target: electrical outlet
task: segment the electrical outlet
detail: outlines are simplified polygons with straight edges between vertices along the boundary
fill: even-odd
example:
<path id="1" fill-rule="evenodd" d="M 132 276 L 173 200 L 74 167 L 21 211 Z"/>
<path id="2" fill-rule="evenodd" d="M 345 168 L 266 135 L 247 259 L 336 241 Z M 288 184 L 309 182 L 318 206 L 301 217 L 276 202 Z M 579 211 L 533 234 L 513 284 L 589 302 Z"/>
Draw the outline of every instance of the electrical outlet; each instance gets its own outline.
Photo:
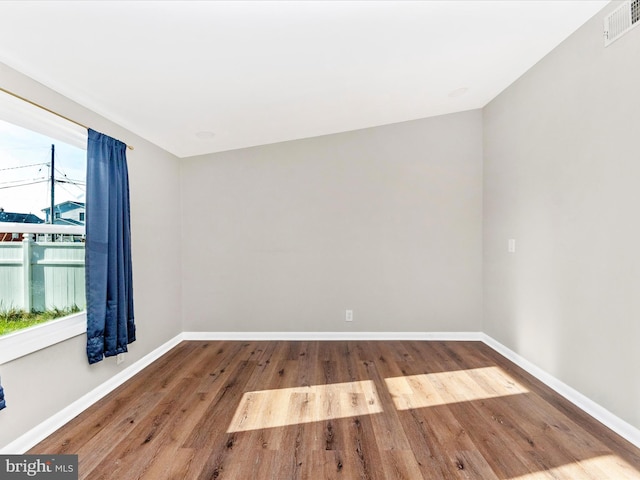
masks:
<path id="1" fill-rule="evenodd" d="M 345 321 L 350 322 L 354 321 L 353 320 L 353 310 L 346 310 L 345 315 Z"/>
<path id="2" fill-rule="evenodd" d="M 123 363 L 125 358 L 124 353 L 118 353 L 116 357 L 116 364 L 118 365 L 122 363 Z"/>
<path id="3" fill-rule="evenodd" d="M 516 253 L 516 240 L 514 239 L 508 239 L 508 244 L 507 249 L 508 253 Z"/>

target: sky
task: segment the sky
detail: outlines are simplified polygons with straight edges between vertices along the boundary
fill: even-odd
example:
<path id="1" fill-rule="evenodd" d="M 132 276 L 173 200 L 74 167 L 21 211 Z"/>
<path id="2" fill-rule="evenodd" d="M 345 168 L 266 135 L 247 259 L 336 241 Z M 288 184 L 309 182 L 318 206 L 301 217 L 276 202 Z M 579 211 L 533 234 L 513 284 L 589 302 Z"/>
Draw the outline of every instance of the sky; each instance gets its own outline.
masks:
<path id="1" fill-rule="evenodd" d="M 24 128 L 0 120 L 0 205 L 6 212 L 25 213 L 32 213 L 44 219 L 45 215 L 41 210 L 50 206 L 50 176 L 51 144 L 55 145 L 54 163 L 56 172 L 55 200 L 56 204 L 69 200 L 85 202 L 86 151 Z"/>

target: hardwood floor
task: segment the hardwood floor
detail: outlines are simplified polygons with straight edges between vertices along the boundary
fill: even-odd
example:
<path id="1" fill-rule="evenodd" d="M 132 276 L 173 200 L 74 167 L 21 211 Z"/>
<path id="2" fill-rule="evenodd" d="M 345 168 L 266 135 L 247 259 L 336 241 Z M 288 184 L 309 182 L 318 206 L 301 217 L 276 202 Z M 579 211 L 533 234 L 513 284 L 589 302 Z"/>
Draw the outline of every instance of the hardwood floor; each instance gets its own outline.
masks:
<path id="1" fill-rule="evenodd" d="M 80 479 L 166 479 L 278 479 L 519 479 L 640 479 L 640 451 L 578 409 L 481 342 L 364 341 L 326 342 L 184 342 L 32 449 L 29 453 L 78 453 Z"/>

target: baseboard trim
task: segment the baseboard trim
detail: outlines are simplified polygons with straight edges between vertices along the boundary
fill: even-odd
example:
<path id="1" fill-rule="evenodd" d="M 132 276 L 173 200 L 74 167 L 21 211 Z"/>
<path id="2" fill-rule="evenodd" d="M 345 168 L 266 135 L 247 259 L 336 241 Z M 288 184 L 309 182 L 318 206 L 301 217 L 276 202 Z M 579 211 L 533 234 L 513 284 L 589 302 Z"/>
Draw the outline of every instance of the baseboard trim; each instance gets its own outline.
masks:
<path id="1" fill-rule="evenodd" d="M 481 340 L 498 353 L 502 355 L 532 375 L 579 408 L 640 449 L 640 430 L 636 428 L 600 405 L 518 354 L 486 334 L 482 333 Z"/>
<path id="2" fill-rule="evenodd" d="M 483 341 L 482 332 L 183 332 L 183 340 L 206 341 L 218 340 L 241 341 L 323 341 L 370 340 L 374 341 L 395 340 L 463 341 Z"/>
<path id="3" fill-rule="evenodd" d="M 4 447 L 0 449 L 0 454 L 23 454 L 33 447 L 112 391 L 176 346 L 183 340 L 183 335 L 179 334 L 106 381 L 80 398 Z"/>

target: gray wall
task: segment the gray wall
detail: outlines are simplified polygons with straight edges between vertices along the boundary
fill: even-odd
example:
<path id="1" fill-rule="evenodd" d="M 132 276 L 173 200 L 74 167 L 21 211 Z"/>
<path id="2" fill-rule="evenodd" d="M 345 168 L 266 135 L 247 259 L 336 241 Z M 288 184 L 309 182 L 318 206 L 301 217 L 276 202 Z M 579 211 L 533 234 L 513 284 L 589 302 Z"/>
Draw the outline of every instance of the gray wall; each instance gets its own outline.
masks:
<path id="1" fill-rule="evenodd" d="M 175 157 L 1 64 L 0 75 L 2 86 L 58 112 L 134 146 L 136 150 L 128 152 L 132 217 L 132 251 L 134 270 L 135 309 L 139 340 L 132 344 L 123 364 L 116 366 L 114 357 L 89 367 L 85 353 L 85 334 L 0 366 L 0 373 L 8 407 L 0 412 L 0 447 L 6 445 L 107 380 L 112 376 L 175 336 L 181 331 L 180 316 L 180 267 L 178 230 L 180 222 L 179 163 Z"/>
<path id="2" fill-rule="evenodd" d="M 190 158 L 181 162 L 183 238 L 183 319 L 185 331 L 401 331 L 480 331 L 481 323 L 482 126 L 480 110 L 321 137 Z M 346 308 L 354 309 L 354 323 L 344 322 Z"/>
<path id="3" fill-rule="evenodd" d="M 640 142 L 640 27 L 605 49 L 602 38 L 602 19 L 618 5 L 612 3 L 489 104 L 483 111 L 484 145 L 484 331 L 513 350 L 640 429 L 640 321 Z M 507 254 L 507 238 L 517 239 L 517 254 Z"/>

